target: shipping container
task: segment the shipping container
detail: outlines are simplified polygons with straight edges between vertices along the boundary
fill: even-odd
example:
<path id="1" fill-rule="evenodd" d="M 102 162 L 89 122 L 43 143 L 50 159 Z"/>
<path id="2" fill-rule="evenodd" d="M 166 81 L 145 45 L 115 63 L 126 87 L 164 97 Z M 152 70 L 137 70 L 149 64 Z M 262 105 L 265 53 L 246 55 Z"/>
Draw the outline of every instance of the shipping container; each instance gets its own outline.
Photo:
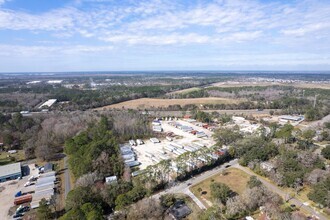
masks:
<path id="1" fill-rule="evenodd" d="M 32 195 L 30 194 L 26 194 L 28 195 L 19 196 L 21 197 L 16 197 L 14 201 L 14 205 L 19 205 L 24 203 L 31 202 L 32 200 Z"/>

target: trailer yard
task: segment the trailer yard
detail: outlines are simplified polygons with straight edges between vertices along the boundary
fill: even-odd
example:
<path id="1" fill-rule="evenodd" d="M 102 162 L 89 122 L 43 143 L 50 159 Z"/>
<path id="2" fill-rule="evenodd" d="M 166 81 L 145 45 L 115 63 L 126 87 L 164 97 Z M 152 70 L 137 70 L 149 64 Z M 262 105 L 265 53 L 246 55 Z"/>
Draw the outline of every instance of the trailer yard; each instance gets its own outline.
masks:
<path id="1" fill-rule="evenodd" d="M 26 210 L 37 208 L 42 198 L 48 199 L 49 200 L 54 193 L 55 183 L 56 178 L 55 176 L 55 172 L 51 171 L 43 174 L 39 174 L 40 169 L 33 164 L 28 165 L 29 174 L 20 178 L 0 183 L 0 193 L 1 197 L 0 204 L 1 210 L 0 215 L 0 219 L 12 219 L 12 215 L 16 214 L 15 213 L 16 208 L 20 206 L 24 207 L 28 206 L 29 208 Z"/>
<path id="2" fill-rule="evenodd" d="M 140 164 L 140 170 L 145 169 L 147 166 L 155 164 L 163 160 L 176 158 L 178 156 L 186 152 L 190 152 L 195 151 L 203 147 L 212 147 L 215 143 L 212 137 L 213 132 L 201 126 L 197 125 L 201 123 L 196 123 L 190 122 L 183 120 L 176 120 L 174 121 L 161 121 L 161 127 L 163 133 L 167 134 L 166 138 L 160 139 L 157 142 L 157 138 L 152 138 L 149 140 L 143 140 L 144 144 L 138 145 L 132 145 L 132 149 L 136 155 L 136 159 Z M 198 133 L 203 134 L 199 138 Z M 191 131 L 199 131 L 195 133 Z"/>

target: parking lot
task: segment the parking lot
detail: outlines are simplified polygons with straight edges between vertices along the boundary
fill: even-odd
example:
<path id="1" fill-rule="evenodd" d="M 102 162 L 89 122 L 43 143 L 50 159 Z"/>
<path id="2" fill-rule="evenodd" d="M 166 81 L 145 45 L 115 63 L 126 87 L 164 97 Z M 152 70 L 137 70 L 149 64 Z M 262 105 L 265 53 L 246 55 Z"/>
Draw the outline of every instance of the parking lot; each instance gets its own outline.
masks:
<path id="1" fill-rule="evenodd" d="M 10 208 L 15 206 L 14 204 L 15 194 L 21 190 L 23 194 L 29 192 L 34 191 L 34 185 L 32 185 L 25 187 L 24 186 L 25 183 L 28 182 L 28 178 L 33 175 L 36 176 L 38 175 L 38 169 L 34 167 L 34 164 L 30 164 L 32 165 L 29 165 L 29 171 L 30 171 L 29 175 L 22 177 L 22 179 L 18 180 L 13 180 L 0 183 L 1 192 L 0 193 L 0 198 L 1 196 L 0 203 L 0 208 L 1 206 L 0 215 L 0 219 L 12 219 L 12 217 L 8 215 Z M 12 215 L 14 214 L 13 212 Z"/>
<path id="2" fill-rule="evenodd" d="M 213 132 L 209 130 L 186 121 L 182 120 L 178 120 L 176 121 L 162 121 L 161 126 L 163 129 L 163 133 L 173 133 L 172 141 L 165 138 L 164 139 L 160 139 L 160 143 L 153 143 L 149 140 L 144 140 L 144 144 L 142 145 L 133 146 L 133 149 L 137 156 L 137 160 L 141 163 L 140 169 L 145 169 L 147 166 L 155 164 L 164 159 L 170 159 L 179 156 L 165 148 L 170 144 L 178 144 L 184 146 L 192 146 L 199 147 L 203 146 L 210 147 L 214 145 L 215 143 L 212 137 Z M 190 127 L 194 130 L 204 132 L 208 137 L 199 138 L 195 135 L 189 132 L 173 126 L 173 123 L 178 123 L 184 126 Z"/>

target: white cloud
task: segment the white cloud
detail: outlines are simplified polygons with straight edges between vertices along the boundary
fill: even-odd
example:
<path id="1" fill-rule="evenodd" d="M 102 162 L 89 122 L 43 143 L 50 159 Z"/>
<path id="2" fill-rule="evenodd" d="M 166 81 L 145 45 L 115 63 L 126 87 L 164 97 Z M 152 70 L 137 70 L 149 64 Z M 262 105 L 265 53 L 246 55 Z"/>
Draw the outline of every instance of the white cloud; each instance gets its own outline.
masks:
<path id="1" fill-rule="evenodd" d="M 6 2 L 11 1 L 9 0 L 0 0 L 0 6 Z"/>
<path id="2" fill-rule="evenodd" d="M 287 4 L 273 3 L 264 3 L 256 1 L 228 0 L 209 2 L 202 2 L 198 4 L 189 4 L 185 6 L 161 0 L 150 0 L 134 2 L 125 5 L 115 4 L 108 4 L 109 0 L 77 0 L 82 6 L 78 7 L 66 7 L 38 14 L 34 14 L 22 11 L 0 9 L 0 29 L 13 30 L 23 30 L 52 32 L 53 36 L 69 38 L 76 34 L 86 38 L 103 39 L 109 42 L 126 42 L 130 44 L 146 43 L 153 44 L 160 38 L 161 44 L 182 44 L 185 39 L 190 43 L 204 43 L 217 36 L 214 42 L 230 41 L 239 42 L 254 40 L 259 37 L 267 38 L 267 32 L 271 32 L 271 37 L 268 36 L 268 40 L 273 40 L 279 36 L 305 36 L 306 34 L 329 30 L 330 16 L 330 5 L 321 2 L 317 4 L 309 1 Z M 82 7 L 86 2 L 91 5 L 96 2 L 101 3 L 96 6 Z"/>
<path id="3" fill-rule="evenodd" d="M 174 34 L 162 35 L 131 35 L 123 34 L 105 37 L 101 39 L 107 42 L 118 43 L 126 43 L 134 45 L 135 44 L 157 45 L 167 45 L 178 44 L 205 43 L 209 41 L 211 39 L 207 36 L 205 36 L 192 33 L 184 34 L 180 34 L 172 33 Z"/>
<path id="4" fill-rule="evenodd" d="M 290 29 L 282 30 L 282 33 L 286 34 L 284 35 L 295 36 L 300 37 L 305 35 L 308 34 L 312 33 L 312 34 L 319 31 L 323 30 L 328 29 L 330 28 L 330 23 L 315 23 L 313 24 L 308 25 L 295 29 Z"/>
<path id="5" fill-rule="evenodd" d="M 26 57 L 39 55 L 37 56 L 55 56 L 81 54 L 99 53 L 100 52 L 109 51 L 113 50 L 113 46 L 97 46 L 75 45 L 71 45 L 49 46 L 30 46 L 14 45 L 10 45 L 0 44 L 0 55 L 3 56 L 13 56 L 13 50 L 16 57 L 17 56 L 24 56 Z"/>
<path id="6" fill-rule="evenodd" d="M 38 39 L 34 42 L 29 41 L 34 37 L 24 39 L 24 33 L 21 37 L 20 46 L 0 45 L 0 55 L 35 56 L 47 56 L 79 54 L 99 54 L 120 49 L 123 57 L 134 52 L 138 58 L 148 53 L 153 58 L 166 53 L 174 55 L 182 51 L 180 57 L 193 56 L 197 61 L 204 58 L 208 61 L 210 57 L 222 54 L 224 50 L 230 50 L 236 53 L 232 56 L 224 56 L 221 65 L 259 63 L 267 66 L 273 63 L 277 65 L 293 63 L 298 64 L 304 63 L 314 65 L 318 62 L 329 65 L 329 60 L 321 57 L 329 57 L 330 43 L 330 3 L 326 1 L 305 0 L 301 1 L 274 1 L 238 0 L 186 1 L 150 0 L 133 1 L 97 0 L 75 0 L 76 4 L 40 13 L 32 12 L 25 10 L 10 10 L 5 8 L 6 4 L 1 4 L 6 0 L 0 0 L 0 35 L 3 30 L 19 31 L 36 35 Z M 59 43 L 55 44 L 49 43 L 38 45 L 39 40 L 47 40 L 55 42 L 68 42 L 64 44 Z M 37 46 L 23 46 L 24 42 L 28 42 Z M 252 56 L 250 51 L 257 51 L 256 55 Z M 292 51 L 297 54 L 290 54 L 284 51 Z M 99 46 L 88 46 L 83 44 L 93 44 Z M 243 50 L 243 55 L 235 55 Z M 300 52 L 305 55 L 297 57 Z"/>

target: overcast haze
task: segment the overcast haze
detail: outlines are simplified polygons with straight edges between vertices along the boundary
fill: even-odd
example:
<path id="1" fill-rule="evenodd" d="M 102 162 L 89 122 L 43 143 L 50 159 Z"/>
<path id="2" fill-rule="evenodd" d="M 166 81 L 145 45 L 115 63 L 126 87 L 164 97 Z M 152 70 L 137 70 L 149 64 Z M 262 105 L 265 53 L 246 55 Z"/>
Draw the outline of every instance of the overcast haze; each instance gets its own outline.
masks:
<path id="1" fill-rule="evenodd" d="M 191 0 L 181 1 L 172 1 L 152 0 L 148 1 L 100 0 L 0 0 L 0 72 L 48 71 L 137 70 L 330 70 L 330 0 L 318 1 L 313 0 L 301 1 L 265 1 L 243 0 L 195 1 Z"/>

